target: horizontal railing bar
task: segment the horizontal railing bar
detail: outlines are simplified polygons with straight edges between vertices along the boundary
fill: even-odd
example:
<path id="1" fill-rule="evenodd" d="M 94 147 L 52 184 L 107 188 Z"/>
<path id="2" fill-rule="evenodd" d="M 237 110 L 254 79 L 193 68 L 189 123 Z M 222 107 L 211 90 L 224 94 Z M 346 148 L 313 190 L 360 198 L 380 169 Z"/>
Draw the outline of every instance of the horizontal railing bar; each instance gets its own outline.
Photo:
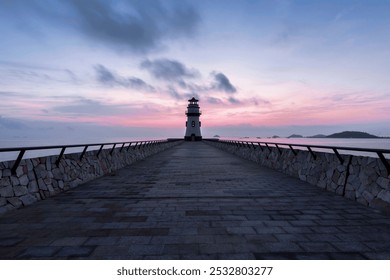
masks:
<path id="1" fill-rule="evenodd" d="M 41 150 L 59 149 L 66 148 L 66 149 L 71 148 L 77 148 L 84 147 L 87 145 L 90 147 L 98 146 L 105 145 L 103 146 L 110 145 L 117 145 L 125 143 L 137 143 L 142 142 L 140 141 L 127 141 L 125 142 L 115 142 L 101 143 L 81 144 L 63 145 L 43 146 L 20 147 L 4 148 L 0 148 L 0 152 L 12 152 L 24 150 L 26 151 Z M 169 140 L 158 140 L 163 142 L 167 142 Z M 145 142 L 145 141 L 141 141 L 143 142 Z"/>
<path id="2" fill-rule="evenodd" d="M 342 146 L 329 146 L 321 145 L 301 144 L 285 143 L 267 142 L 257 141 L 253 141 L 253 143 L 262 144 L 270 148 L 269 145 L 271 145 L 286 146 L 286 148 L 291 146 L 294 147 L 314 148 L 321 149 L 328 149 L 332 150 L 334 149 L 348 151 L 370 152 L 375 153 L 390 153 L 390 149 L 365 148 L 346 147 Z M 247 142 L 245 141 L 234 141 L 238 144 L 242 143 L 242 144 Z M 229 142 L 226 140 L 219 140 L 219 142 Z"/>

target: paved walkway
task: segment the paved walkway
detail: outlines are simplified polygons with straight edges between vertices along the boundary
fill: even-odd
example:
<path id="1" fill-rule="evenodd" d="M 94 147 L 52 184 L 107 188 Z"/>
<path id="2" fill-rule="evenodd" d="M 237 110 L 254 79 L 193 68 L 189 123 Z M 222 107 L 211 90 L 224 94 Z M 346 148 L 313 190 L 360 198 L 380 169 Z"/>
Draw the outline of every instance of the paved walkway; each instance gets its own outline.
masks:
<path id="1" fill-rule="evenodd" d="M 158 259 L 390 259 L 390 217 L 283 174 L 262 167 L 200 142 L 195 143 L 187 142 L 118 171 L 115 175 L 101 178 L 54 197 L 0 217 L 0 258 L 6 259 Z"/>

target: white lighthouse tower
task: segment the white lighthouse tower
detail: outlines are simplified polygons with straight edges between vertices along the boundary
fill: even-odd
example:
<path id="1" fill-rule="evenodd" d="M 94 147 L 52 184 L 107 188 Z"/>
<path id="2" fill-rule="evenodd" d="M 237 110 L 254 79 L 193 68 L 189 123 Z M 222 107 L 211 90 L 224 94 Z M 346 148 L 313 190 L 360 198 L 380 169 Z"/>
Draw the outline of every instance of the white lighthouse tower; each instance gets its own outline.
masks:
<path id="1" fill-rule="evenodd" d="M 189 102 L 186 113 L 185 113 L 187 117 L 186 127 L 185 140 L 188 141 L 198 141 L 202 140 L 201 131 L 200 132 L 201 123 L 199 119 L 199 118 L 201 114 L 200 108 L 198 104 L 198 100 L 193 97 L 192 99 L 188 100 Z"/>

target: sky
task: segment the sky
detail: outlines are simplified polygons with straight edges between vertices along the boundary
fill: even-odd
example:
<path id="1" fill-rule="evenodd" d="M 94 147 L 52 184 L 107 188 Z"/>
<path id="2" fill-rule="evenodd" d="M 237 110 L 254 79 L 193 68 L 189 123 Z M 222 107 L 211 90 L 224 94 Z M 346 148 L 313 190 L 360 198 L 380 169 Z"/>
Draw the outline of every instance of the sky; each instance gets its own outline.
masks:
<path id="1" fill-rule="evenodd" d="M 90 137 L 96 139 L 115 137 L 183 137 L 185 130 L 185 112 L 189 99 L 193 96 L 199 99 L 203 136 L 241 136 L 258 137 L 327 134 L 348 130 L 358 130 L 382 136 L 390 136 L 390 1 L 370 0 L 343 1 L 243 0 L 199 0 L 195 1 L 155 0 L 0 0 L 0 139 L 22 139 L 59 138 L 66 140 Z"/>

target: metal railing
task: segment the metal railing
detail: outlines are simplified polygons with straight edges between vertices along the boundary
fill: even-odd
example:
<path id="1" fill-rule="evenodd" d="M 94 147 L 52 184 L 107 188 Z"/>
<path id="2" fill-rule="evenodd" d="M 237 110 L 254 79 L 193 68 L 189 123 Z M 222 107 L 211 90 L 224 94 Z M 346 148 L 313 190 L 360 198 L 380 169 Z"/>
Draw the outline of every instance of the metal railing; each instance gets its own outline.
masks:
<path id="1" fill-rule="evenodd" d="M 340 150 L 346 151 L 367 152 L 372 153 L 376 153 L 384 165 L 389 175 L 390 173 L 390 164 L 383 154 L 390 154 L 390 150 L 388 149 L 361 148 L 334 146 L 315 145 L 303 144 L 278 143 L 274 142 L 250 141 L 224 140 L 207 140 L 210 141 L 214 141 L 225 144 L 230 145 L 234 145 L 238 147 L 245 147 L 254 149 L 259 148 L 262 152 L 265 149 L 271 150 L 271 147 L 276 147 L 279 153 L 282 154 L 281 147 L 286 147 L 292 151 L 294 155 L 297 155 L 297 149 L 294 149 L 294 147 L 306 148 L 310 153 L 315 160 L 316 156 L 314 149 L 318 149 L 331 150 L 337 157 L 341 164 L 345 161 L 339 153 Z"/>
<path id="2" fill-rule="evenodd" d="M 110 156 L 113 153 L 115 148 L 120 148 L 119 152 L 126 151 L 144 148 L 146 147 L 174 141 L 179 141 L 179 139 L 166 139 L 162 140 L 135 141 L 117 142 L 100 143 L 84 144 L 65 145 L 43 146 L 22 147 L 6 148 L 0 148 L 0 153 L 7 152 L 19 152 L 17 157 L 12 166 L 11 172 L 14 176 L 18 167 L 26 152 L 29 151 L 61 149 L 55 164 L 58 166 L 66 150 L 70 148 L 83 148 L 79 159 L 82 160 L 88 148 L 93 147 L 99 147 L 96 157 L 100 157 L 99 156 L 104 146 L 111 146 Z"/>

